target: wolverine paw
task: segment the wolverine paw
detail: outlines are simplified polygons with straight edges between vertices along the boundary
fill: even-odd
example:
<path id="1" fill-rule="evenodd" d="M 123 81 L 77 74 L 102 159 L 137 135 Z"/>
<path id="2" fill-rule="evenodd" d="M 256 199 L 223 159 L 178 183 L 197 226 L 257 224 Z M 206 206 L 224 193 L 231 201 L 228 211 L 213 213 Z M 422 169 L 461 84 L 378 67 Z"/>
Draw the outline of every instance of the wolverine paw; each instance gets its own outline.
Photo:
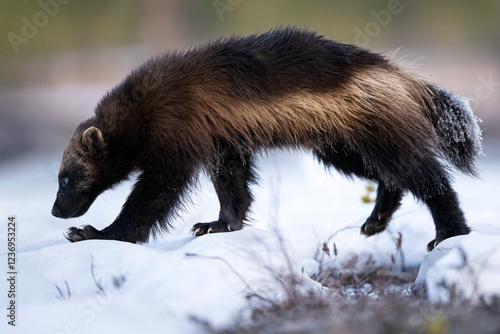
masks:
<path id="1" fill-rule="evenodd" d="M 92 239 L 96 239 L 99 234 L 99 231 L 92 226 L 90 225 L 84 225 L 77 228 L 75 227 L 71 227 L 65 231 L 64 235 L 66 239 L 70 241 L 70 242 L 74 242 Z"/>
<path id="2" fill-rule="evenodd" d="M 427 251 L 430 252 L 437 246 L 439 242 L 435 239 L 431 241 L 430 241 L 427 246 Z"/>
<path id="3" fill-rule="evenodd" d="M 201 236 L 210 233 L 214 233 L 227 232 L 231 231 L 231 230 L 227 224 L 223 222 L 217 221 L 212 221 L 214 222 L 204 223 L 198 223 L 193 226 L 191 230 L 192 234 L 196 236 Z"/>
<path id="4" fill-rule="evenodd" d="M 362 225 L 361 230 L 361 234 L 368 236 L 372 236 L 379 233 L 383 232 L 386 228 L 388 223 L 387 221 L 372 219 L 373 218 L 368 218 L 366 222 Z"/>

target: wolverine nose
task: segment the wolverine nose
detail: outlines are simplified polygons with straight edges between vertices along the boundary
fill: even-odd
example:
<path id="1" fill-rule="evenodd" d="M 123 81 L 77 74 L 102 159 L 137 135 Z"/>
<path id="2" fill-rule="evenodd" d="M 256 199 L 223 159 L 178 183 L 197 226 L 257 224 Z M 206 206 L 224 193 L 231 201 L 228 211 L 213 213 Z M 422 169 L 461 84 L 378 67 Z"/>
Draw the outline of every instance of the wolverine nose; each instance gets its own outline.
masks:
<path id="1" fill-rule="evenodd" d="M 60 218 L 60 213 L 55 204 L 54 205 L 52 209 L 51 214 L 55 217 Z"/>

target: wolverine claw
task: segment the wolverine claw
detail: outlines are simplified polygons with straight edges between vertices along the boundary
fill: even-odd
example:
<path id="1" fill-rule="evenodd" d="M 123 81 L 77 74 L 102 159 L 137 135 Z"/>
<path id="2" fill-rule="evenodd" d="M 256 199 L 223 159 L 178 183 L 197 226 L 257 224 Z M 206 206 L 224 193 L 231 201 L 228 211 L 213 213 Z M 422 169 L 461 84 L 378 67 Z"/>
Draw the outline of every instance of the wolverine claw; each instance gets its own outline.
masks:
<path id="1" fill-rule="evenodd" d="M 71 242 L 75 242 L 85 240 L 85 239 L 79 228 L 73 227 L 69 227 L 64 233 L 65 238 L 69 241 Z"/>
<path id="2" fill-rule="evenodd" d="M 433 241 L 432 239 L 432 241 L 428 243 L 427 247 L 427 251 L 430 252 L 438 245 L 438 240 L 437 242 L 435 238 Z"/>
<path id="3" fill-rule="evenodd" d="M 191 231 L 194 236 L 201 236 L 206 234 L 209 233 L 209 224 L 211 223 L 197 223 L 192 227 Z"/>
<path id="4" fill-rule="evenodd" d="M 98 234 L 99 234 L 99 231 L 92 226 L 90 225 L 84 225 L 77 228 L 75 227 L 71 227 L 65 231 L 64 235 L 66 239 L 70 241 L 71 242 L 76 242 L 91 239 L 96 239 Z"/>
<path id="5" fill-rule="evenodd" d="M 382 232 L 386 229 L 387 225 L 387 222 L 385 221 L 368 218 L 366 222 L 362 225 L 361 230 L 361 234 L 362 234 L 369 237 Z"/>
<path id="6" fill-rule="evenodd" d="M 196 236 L 200 236 L 211 233 L 229 232 L 231 230 L 227 224 L 223 222 L 217 221 L 212 221 L 214 222 L 204 223 L 198 223 L 193 226 L 191 230 L 192 234 Z"/>

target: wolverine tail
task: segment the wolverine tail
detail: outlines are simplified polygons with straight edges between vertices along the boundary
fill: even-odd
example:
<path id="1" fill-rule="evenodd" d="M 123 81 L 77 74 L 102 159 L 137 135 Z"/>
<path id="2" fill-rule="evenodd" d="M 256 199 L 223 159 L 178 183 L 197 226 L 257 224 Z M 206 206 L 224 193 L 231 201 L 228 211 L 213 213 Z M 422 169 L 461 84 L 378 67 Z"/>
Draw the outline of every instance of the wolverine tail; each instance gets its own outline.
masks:
<path id="1" fill-rule="evenodd" d="M 481 138 L 482 140 L 481 131 L 479 125 L 480 119 L 474 115 L 467 100 L 437 85 L 428 84 L 427 87 L 431 95 L 433 106 L 431 106 L 431 119 L 439 139 L 439 145 L 443 153 L 445 159 L 463 173 L 476 176 L 475 159 L 482 154 Z"/>

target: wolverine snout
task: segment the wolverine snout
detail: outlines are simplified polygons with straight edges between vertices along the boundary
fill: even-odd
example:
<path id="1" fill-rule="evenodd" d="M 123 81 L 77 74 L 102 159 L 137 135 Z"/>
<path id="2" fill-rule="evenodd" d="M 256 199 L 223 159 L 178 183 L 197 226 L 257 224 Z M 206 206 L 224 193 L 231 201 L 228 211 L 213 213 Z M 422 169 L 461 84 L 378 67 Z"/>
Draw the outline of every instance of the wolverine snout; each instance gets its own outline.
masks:
<path id="1" fill-rule="evenodd" d="M 91 198 L 87 197 L 69 198 L 63 195 L 58 193 L 58 194 L 52 208 L 51 213 L 54 217 L 66 219 L 79 217 L 86 213 L 89 208 L 94 201 L 95 197 Z"/>
<path id="2" fill-rule="evenodd" d="M 54 217 L 61 218 L 59 209 L 55 206 L 57 205 L 55 203 L 52 209 L 51 213 Z"/>
<path id="3" fill-rule="evenodd" d="M 60 198 L 56 198 L 52 208 L 51 213 L 54 217 L 61 218 L 70 218 L 66 213 L 65 215 L 63 208 L 62 210 L 61 205 L 59 199 Z"/>
<path id="4" fill-rule="evenodd" d="M 51 213 L 54 217 L 66 219 L 69 218 L 73 218 L 78 217 L 84 214 L 85 212 L 83 209 L 79 208 L 72 210 L 65 209 L 58 204 L 57 199 L 53 206 Z"/>

